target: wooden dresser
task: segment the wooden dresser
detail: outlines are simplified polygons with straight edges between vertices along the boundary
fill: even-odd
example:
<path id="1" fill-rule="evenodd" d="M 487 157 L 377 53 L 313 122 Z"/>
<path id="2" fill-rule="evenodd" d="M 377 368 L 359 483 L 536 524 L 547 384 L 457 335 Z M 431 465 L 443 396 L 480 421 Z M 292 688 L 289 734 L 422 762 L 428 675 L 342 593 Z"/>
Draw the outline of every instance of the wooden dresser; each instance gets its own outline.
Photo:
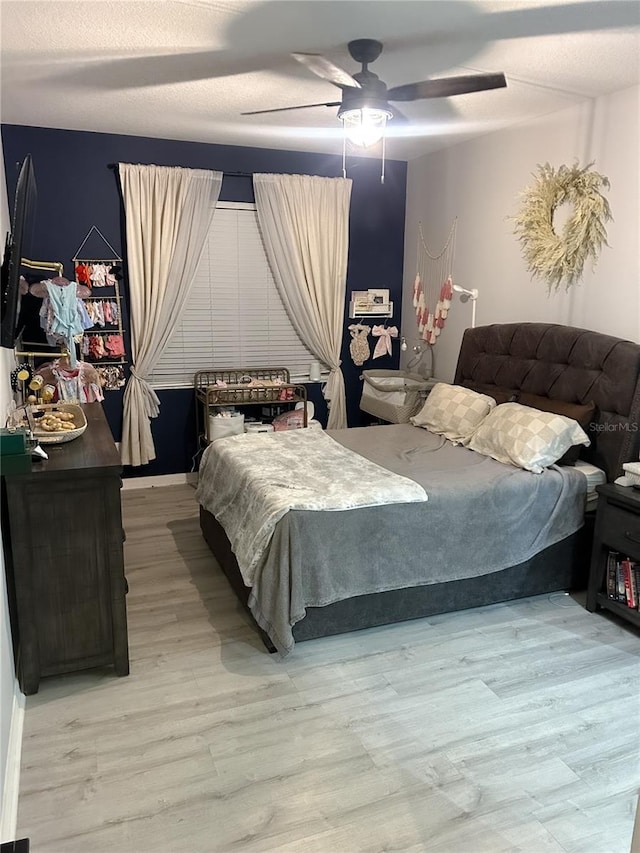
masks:
<path id="1" fill-rule="evenodd" d="M 34 462 L 30 473 L 4 474 L 2 519 L 5 560 L 16 666 L 21 688 L 26 695 L 37 692 L 41 677 L 98 666 L 113 665 L 118 676 L 129 673 L 121 508 L 121 461 L 100 403 L 83 405 L 88 424 L 85 434 L 65 444 L 44 446 L 50 459 Z"/>

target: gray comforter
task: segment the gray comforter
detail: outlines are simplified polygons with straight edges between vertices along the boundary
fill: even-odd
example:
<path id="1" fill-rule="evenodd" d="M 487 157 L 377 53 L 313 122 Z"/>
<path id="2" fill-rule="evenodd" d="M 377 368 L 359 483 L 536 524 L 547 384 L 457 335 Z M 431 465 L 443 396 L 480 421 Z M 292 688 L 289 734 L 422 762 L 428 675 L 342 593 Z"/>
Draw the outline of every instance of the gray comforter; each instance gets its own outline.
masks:
<path id="1" fill-rule="evenodd" d="M 399 475 L 347 448 L 323 431 L 301 429 L 267 434 L 242 434 L 211 443 L 203 455 L 196 497 L 216 518 L 223 527 L 234 551 L 245 585 L 251 587 L 264 559 L 277 522 L 290 510 L 332 511 L 427 500 L 425 489 L 411 478 Z"/>
<path id="2" fill-rule="evenodd" d="M 305 616 L 305 608 L 321 606 L 354 596 L 478 576 L 524 562 L 543 549 L 574 533 L 582 525 L 586 479 L 578 470 L 554 466 L 537 475 L 495 461 L 408 424 L 335 431 L 330 433 L 337 441 L 379 465 L 424 486 L 429 501 L 335 511 L 291 510 L 277 523 L 266 556 L 254 576 L 248 603 L 255 617 L 281 654 L 288 654 L 294 645 L 292 626 Z"/>

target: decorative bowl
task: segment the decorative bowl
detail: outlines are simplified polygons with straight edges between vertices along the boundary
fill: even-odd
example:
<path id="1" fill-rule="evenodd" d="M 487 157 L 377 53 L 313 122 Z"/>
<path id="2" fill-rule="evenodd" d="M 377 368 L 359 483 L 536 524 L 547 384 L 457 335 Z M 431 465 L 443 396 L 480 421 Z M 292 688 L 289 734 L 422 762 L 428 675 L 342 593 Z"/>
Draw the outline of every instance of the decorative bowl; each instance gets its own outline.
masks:
<path id="1" fill-rule="evenodd" d="M 81 407 L 76 404 L 59 402 L 51 404 L 35 404 L 30 407 L 30 420 L 33 427 L 33 434 L 36 441 L 41 444 L 59 444 L 68 442 L 82 435 L 87 427 L 86 417 Z M 74 424 L 74 428 L 54 431 L 49 431 L 42 429 L 38 429 L 38 422 L 47 414 L 65 413 L 73 415 L 73 420 L 68 422 Z"/>

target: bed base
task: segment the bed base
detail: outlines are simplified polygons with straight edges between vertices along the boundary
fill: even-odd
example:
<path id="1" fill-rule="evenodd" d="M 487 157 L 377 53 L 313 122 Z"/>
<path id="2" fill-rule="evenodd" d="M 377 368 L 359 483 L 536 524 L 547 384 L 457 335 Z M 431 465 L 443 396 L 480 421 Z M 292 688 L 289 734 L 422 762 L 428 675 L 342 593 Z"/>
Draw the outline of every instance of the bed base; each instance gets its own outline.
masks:
<path id="1" fill-rule="evenodd" d="M 308 607 L 305 618 L 294 626 L 293 635 L 296 642 L 394 623 L 531 596 L 566 590 L 586 589 L 594 518 L 587 517 L 584 527 L 571 536 L 552 546 L 519 565 L 478 577 L 354 597 L 323 607 Z M 245 586 L 229 541 L 223 529 L 209 512 L 200 507 L 200 523 L 203 536 L 237 596 L 247 611 L 268 650 L 274 652 L 273 644 L 255 621 L 248 607 L 249 589 Z"/>

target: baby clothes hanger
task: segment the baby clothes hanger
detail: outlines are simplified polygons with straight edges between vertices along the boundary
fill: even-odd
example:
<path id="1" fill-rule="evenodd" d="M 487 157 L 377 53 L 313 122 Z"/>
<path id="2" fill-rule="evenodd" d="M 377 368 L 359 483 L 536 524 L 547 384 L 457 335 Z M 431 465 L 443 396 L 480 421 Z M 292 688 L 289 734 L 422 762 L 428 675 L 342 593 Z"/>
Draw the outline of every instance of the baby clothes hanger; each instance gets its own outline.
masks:
<path id="1" fill-rule="evenodd" d="M 352 339 L 350 343 L 350 353 L 353 361 L 356 366 L 361 366 L 370 356 L 370 351 L 369 344 L 367 339 L 371 328 L 359 322 L 348 327 L 351 333 Z"/>
<path id="2" fill-rule="evenodd" d="M 60 287 L 68 287 L 71 283 L 65 276 L 56 276 L 55 278 L 49 279 L 33 284 L 29 287 L 29 292 L 34 296 L 41 299 L 48 296 L 47 285 L 47 281 Z M 91 290 L 86 286 L 76 283 L 76 294 L 78 298 L 85 298 L 91 295 Z"/>
<path id="3" fill-rule="evenodd" d="M 398 338 L 398 330 L 396 326 L 387 327 L 386 324 L 382 325 L 377 325 L 373 327 L 372 334 L 374 337 L 378 337 L 373 356 L 374 359 L 385 355 L 392 355 L 392 347 L 391 338 Z"/>

